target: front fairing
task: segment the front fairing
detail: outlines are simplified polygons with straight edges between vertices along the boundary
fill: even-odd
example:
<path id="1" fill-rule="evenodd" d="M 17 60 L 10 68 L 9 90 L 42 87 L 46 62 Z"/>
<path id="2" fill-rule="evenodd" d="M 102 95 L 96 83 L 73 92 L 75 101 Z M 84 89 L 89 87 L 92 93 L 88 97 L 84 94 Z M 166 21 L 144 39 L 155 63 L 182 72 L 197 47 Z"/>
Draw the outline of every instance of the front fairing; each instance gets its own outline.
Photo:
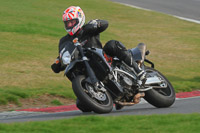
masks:
<path id="1" fill-rule="evenodd" d="M 88 60 L 89 64 L 93 70 L 98 80 L 103 81 L 108 75 L 112 70 L 112 68 L 108 63 L 105 58 L 103 54 L 103 50 L 98 48 L 89 48 L 86 50 L 86 54 L 85 54 L 89 60 L 89 62 Z"/>
<path id="2" fill-rule="evenodd" d="M 68 75 L 67 74 L 77 63 L 82 62 L 84 61 L 81 59 L 77 59 L 73 61 L 66 67 L 64 75 Z"/>
<path id="3" fill-rule="evenodd" d="M 98 56 L 106 65 L 109 72 L 113 71 L 112 70 L 112 68 L 106 60 L 104 56 L 103 49 L 97 48 L 90 48 L 86 50 L 90 51 L 92 53 L 97 54 L 95 55 L 99 55 Z"/>

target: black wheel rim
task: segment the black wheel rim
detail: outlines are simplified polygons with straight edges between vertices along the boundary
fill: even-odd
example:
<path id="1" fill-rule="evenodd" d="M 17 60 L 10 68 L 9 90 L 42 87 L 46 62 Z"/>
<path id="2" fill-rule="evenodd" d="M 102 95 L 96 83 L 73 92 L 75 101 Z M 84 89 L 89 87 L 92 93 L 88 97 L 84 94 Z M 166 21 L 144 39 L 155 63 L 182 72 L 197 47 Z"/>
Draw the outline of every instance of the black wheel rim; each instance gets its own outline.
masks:
<path id="1" fill-rule="evenodd" d="M 109 103 L 109 99 L 107 93 L 104 93 L 106 97 L 107 98 L 103 101 L 101 101 L 92 96 L 90 92 L 89 94 L 88 88 L 87 90 L 88 86 L 93 86 L 91 85 L 85 81 L 83 80 L 82 79 L 81 83 L 83 90 L 85 93 L 85 95 L 86 93 L 88 97 L 89 96 L 91 100 L 98 104 L 103 105 L 108 105 Z"/>

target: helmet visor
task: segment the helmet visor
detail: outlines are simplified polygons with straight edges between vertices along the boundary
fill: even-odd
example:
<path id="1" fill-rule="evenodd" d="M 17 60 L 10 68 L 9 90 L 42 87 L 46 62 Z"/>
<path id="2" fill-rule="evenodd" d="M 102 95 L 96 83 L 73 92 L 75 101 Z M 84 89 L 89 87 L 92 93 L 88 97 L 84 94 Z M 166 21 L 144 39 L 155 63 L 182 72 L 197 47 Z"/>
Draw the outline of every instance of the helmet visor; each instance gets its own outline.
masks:
<path id="1" fill-rule="evenodd" d="M 64 21 L 65 27 L 67 30 L 70 29 L 71 29 L 77 25 L 78 23 L 78 19 L 71 19 L 73 20 Z"/>

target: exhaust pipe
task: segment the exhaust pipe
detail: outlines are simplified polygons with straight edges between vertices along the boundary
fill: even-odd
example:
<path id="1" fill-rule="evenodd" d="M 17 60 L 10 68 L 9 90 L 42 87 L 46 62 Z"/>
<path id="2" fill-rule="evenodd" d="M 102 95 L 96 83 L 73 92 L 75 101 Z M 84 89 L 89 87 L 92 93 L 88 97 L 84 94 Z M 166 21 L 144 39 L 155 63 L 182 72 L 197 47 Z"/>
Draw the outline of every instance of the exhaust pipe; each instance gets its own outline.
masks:
<path id="1" fill-rule="evenodd" d="M 141 98 L 145 96 L 145 93 L 141 92 L 143 93 L 139 93 L 134 96 L 133 101 L 134 102 L 126 102 L 116 101 L 116 103 L 121 105 L 124 106 L 131 106 L 135 104 L 138 104 L 141 100 Z"/>

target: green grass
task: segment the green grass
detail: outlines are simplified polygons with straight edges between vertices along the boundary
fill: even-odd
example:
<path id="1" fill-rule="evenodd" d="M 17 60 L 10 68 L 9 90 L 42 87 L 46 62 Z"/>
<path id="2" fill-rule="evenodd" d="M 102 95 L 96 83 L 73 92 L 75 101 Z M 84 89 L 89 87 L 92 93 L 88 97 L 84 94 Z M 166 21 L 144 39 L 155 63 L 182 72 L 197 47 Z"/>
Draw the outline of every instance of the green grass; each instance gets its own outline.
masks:
<path id="1" fill-rule="evenodd" d="M 58 100 L 53 100 L 52 99 L 51 104 L 56 105 L 63 105 L 63 103 L 62 103 Z"/>
<path id="2" fill-rule="evenodd" d="M 109 40 L 116 39 L 125 44 L 128 49 L 136 46 L 140 42 L 146 43 L 148 48 L 151 52 L 148 58 L 154 62 L 157 69 L 167 76 L 174 86 L 177 92 L 184 91 L 189 91 L 199 89 L 200 83 L 200 64 L 199 60 L 200 56 L 199 52 L 200 50 L 200 25 L 193 23 L 177 19 L 170 16 L 159 13 L 146 11 L 124 6 L 119 4 L 115 4 L 109 1 L 105 0 L 41 0 L 1 0 L 0 9 L 0 63 L 0 104 L 7 104 L 9 101 L 18 104 L 19 98 L 27 98 L 48 93 L 54 95 L 59 95 L 68 98 L 75 98 L 71 88 L 71 83 L 63 75 L 63 73 L 58 74 L 54 74 L 51 70 L 50 66 L 54 61 L 58 54 L 58 43 L 60 38 L 66 34 L 62 20 L 62 12 L 69 6 L 74 5 L 78 5 L 83 9 L 86 16 L 86 21 L 97 18 L 104 19 L 109 21 L 109 27 L 101 36 L 102 43 L 104 44 Z"/>
<path id="3" fill-rule="evenodd" d="M 56 133 L 61 133 L 63 132 L 72 133 L 125 133 L 167 133 L 171 132 L 176 133 L 198 133 L 200 130 L 200 114 L 194 114 L 182 115 L 172 114 L 170 115 L 161 115 L 139 116 L 116 116 L 108 117 L 100 116 L 96 116 L 78 117 L 70 119 L 55 120 L 51 121 L 35 122 L 16 123 L 6 124 L 0 124 L 0 132 L 2 133 L 6 132 L 7 133 L 15 132 L 16 133 L 27 132 Z"/>

